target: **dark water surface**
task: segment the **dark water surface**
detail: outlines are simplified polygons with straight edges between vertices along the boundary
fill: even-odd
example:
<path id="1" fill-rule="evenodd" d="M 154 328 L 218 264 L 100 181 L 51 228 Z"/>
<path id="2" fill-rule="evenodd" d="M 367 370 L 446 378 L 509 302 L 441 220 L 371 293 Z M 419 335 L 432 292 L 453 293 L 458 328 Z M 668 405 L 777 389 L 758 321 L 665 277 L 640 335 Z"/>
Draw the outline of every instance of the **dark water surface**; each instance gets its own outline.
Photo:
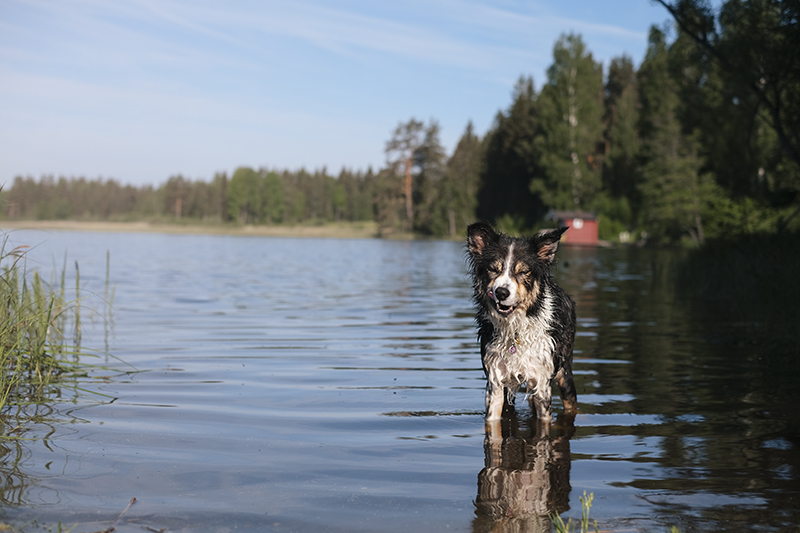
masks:
<path id="1" fill-rule="evenodd" d="M 580 495 L 594 492 L 591 514 L 602 530 L 655 531 L 674 524 L 684 531 L 710 530 L 795 531 L 800 523 L 799 374 L 796 358 L 774 353 L 774 347 L 735 335 L 741 328 L 675 294 L 674 253 L 631 249 L 561 249 L 557 278 L 579 304 L 575 367 L 580 411 L 572 425 L 562 420 L 545 436 L 533 429 L 525 402 L 506 424 L 501 448 L 484 447 L 483 386 L 462 245 L 448 242 L 405 242 L 19 231 L 10 233 L 11 243 L 35 245 L 27 261 L 46 276 L 60 269 L 66 251 L 69 265 L 79 261 L 82 289 L 84 322 L 83 345 L 113 354 L 136 368 L 136 373 L 107 373 L 108 380 L 89 380 L 82 385 L 107 397 L 68 394 L 25 436 L 32 440 L 2 443 L 2 517 L 79 526 L 75 532 L 107 529 L 134 496 L 137 500 L 116 526 L 117 532 L 152 530 L 191 531 L 530 531 L 548 530 L 547 514 L 580 517 Z M 107 250 L 115 293 L 110 317 L 103 302 Z M 128 368 L 110 358 L 108 364 L 122 370 Z"/>

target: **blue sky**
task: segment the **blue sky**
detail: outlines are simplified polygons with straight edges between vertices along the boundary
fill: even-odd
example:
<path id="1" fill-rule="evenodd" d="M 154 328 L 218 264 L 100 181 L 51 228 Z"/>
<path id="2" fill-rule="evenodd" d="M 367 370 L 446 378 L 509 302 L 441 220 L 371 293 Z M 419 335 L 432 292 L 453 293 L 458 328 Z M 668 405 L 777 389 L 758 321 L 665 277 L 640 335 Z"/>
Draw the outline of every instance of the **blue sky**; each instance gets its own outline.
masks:
<path id="1" fill-rule="evenodd" d="M 230 173 L 239 166 L 314 170 L 325 166 L 335 176 L 343 166 L 353 169 L 379 168 L 385 163 L 384 146 L 397 124 L 412 118 L 439 121 L 443 145 L 450 154 L 470 119 L 481 136 L 488 130 L 498 111 L 509 107 L 513 85 L 520 75 L 531 75 L 540 90 L 556 39 L 565 32 L 580 33 L 595 58 L 607 66 L 611 58 L 627 53 L 638 67 L 644 56 L 649 25 L 667 22 L 667 11 L 648 0 L 481 1 L 441 0 L 301 0 L 297 1 L 245 0 L 0 0 L 0 182 L 9 186 L 16 175 L 57 175 L 113 178 L 125 184 L 161 184 L 174 174 L 205 181 L 221 170 Z"/>

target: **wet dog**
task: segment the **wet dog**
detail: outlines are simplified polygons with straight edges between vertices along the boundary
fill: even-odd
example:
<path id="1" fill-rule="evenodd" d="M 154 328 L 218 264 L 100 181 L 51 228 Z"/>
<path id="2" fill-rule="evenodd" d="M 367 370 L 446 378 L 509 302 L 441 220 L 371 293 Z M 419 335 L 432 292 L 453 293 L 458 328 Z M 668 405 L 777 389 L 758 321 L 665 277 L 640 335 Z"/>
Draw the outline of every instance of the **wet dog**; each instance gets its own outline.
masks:
<path id="1" fill-rule="evenodd" d="M 550 273 L 561 236 L 568 228 L 542 232 L 530 238 L 516 238 L 497 232 L 488 224 L 480 222 L 468 226 L 467 243 L 483 368 L 487 378 L 485 415 L 487 423 L 500 420 L 505 402 L 513 406 L 516 393 L 525 383 L 532 410 L 541 422 L 549 422 L 551 415 L 551 379 L 558 384 L 565 412 L 573 414 L 578 406 L 572 371 L 572 362 L 575 331 L 575 303 L 556 283 Z"/>

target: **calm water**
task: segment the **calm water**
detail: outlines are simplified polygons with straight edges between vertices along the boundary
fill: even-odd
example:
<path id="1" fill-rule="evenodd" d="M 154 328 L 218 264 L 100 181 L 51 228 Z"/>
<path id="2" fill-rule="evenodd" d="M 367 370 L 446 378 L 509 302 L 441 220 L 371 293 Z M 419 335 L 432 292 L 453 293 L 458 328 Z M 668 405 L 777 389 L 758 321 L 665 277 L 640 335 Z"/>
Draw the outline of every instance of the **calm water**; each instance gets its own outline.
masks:
<path id="1" fill-rule="evenodd" d="M 532 531 L 548 528 L 547 513 L 580 518 L 580 495 L 594 492 L 591 514 L 605 531 L 661 530 L 673 524 L 684 530 L 796 530 L 800 520 L 800 463 L 797 404 L 800 381 L 797 360 L 738 334 L 743 324 L 731 323 L 674 294 L 673 253 L 636 250 L 562 248 L 557 279 L 577 300 L 579 321 L 575 365 L 580 411 L 573 424 L 559 422 L 547 436 L 533 431 L 526 403 L 505 425 L 502 447 L 484 446 L 483 385 L 461 244 L 445 242 L 401 242 L 17 231 L 10 234 L 12 243 L 35 245 L 27 263 L 47 275 L 60 269 L 66 251 L 71 279 L 75 260 L 80 264 L 84 322 L 83 345 L 112 353 L 137 371 L 110 358 L 105 362 L 120 372 L 103 371 L 81 385 L 104 396 L 68 392 L 26 435 L 32 440 L 2 443 L 2 518 L 79 525 L 76 532 L 107 529 L 134 496 L 137 501 L 115 527 L 120 532 L 167 529 L 174 531 Z M 103 301 L 107 250 L 115 293 L 110 316 Z"/>

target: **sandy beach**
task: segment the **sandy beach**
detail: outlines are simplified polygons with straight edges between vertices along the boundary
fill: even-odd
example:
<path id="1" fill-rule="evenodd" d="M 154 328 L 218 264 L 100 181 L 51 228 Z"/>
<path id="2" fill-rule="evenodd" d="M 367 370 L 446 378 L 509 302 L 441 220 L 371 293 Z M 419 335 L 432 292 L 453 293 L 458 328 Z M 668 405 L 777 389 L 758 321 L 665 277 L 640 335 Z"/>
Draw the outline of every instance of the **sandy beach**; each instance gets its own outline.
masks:
<path id="1" fill-rule="evenodd" d="M 0 229 L 4 231 L 27 229 L 47 231 L 75 231 L 143 233 L 198 234 L 221 235 L 259 236 L 322 238 L 376 238 L 379 233 L 377 224 L 370 222 L 346 223 L 334 223 L 322 225 L 277 226 L 249 225 L 242 226 L 215 224 L 173 224 L 144 222 L 74 221 L 0 221 Z"/>

